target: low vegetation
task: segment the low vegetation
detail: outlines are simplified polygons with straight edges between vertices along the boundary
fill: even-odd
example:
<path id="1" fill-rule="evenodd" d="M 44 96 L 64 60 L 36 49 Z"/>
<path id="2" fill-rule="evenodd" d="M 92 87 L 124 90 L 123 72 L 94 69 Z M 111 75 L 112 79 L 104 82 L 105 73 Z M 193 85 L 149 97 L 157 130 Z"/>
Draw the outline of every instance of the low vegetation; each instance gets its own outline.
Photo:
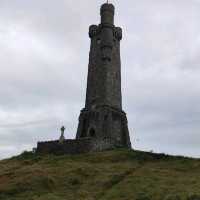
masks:
<path id="1" fill-rule="evenodd" d="M 200 200 L 200 160 L 181 157 L 175 157 L 157 154 L 125 150 L 121 150 L 111 151 L 89 154 L 71 156 L 67 155 L 59 156 L 50 155 L 40 156 L 30 152 L 26 152 L 16 157 L 6 160 L 0 161 L 0 200 Z"/>

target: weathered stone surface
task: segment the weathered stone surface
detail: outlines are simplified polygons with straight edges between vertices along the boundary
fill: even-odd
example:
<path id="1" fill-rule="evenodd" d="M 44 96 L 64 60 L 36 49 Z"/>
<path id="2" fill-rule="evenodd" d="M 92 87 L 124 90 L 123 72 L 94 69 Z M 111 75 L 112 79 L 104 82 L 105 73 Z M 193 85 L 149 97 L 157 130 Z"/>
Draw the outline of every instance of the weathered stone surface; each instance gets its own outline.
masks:
<path id="1" fill-rule="evenodd" d="M 111 4 L 103 4 L 101 8 L 101 23 L 98 25 L 91 25 L 89 29 L 89 36 L 91 39 L 91 43 L 89 59 L 88 72 L 87 89 L 85 107 L 81 112 L 79 119 L 79 123 L 76 139 L 88 137 L 94 138 L 99 140 L 106 138 L 116 142 L 122 146 L 130 148 L 131 146 L 128 129 L 126 115 L 122 109 L 121 80 L 121 71 L 120 48 L 120 41 L 122 38 L 122 28 L 114 26 L 114 6 Z"/>
<path id="2" fill-rule="evenodd" d="M 81 140 L 66 140 L 61 143 L 60 144 L 59 140 L 54 141 L 42 142 L 38 142 L 37 149 L 37 153 L 48 154 L 64 154 L 62 153 L 70 154 L 85 153 L 90 151 L 91 147 L 90 139 L 83 139 L 85 140 L 79 139 Z"/>
<path id="3" fill-rule="evenodd" d="M 42 142 L 38 142 L 36 153 L 43 154 L 76 154 L 93 152 L 98 151 L 108 150 L 121 146 L 117 146 L 116 142 L 109 139 L 100 139 L 100 140 L 89 138 L 81 138 L 83 139 L 69 140 L 65 140 L 61 143 L 60 144 L 59 140 L 54 141 Z"/>

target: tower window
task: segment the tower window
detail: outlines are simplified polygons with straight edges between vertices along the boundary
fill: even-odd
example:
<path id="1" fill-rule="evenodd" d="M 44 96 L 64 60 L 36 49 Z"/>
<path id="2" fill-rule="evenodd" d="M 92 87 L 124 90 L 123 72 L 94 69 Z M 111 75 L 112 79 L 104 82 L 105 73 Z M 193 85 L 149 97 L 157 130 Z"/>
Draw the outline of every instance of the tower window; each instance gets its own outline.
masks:
<path id="1" fill-rule="evenodd" d="M 93 128 L 91 128 L 89 132 L 89 136 L 91 137 L 95 137 L 96 136 L 95 129 Z"/>
<path id="2" fill-rule="evenodd" d="M 97 40 L 97 44 L 100 44 L 101 43 L 101 39 L 99 37 Z"/>
<path id="3" fill-rule="evenodd" d="M 108 118 L 108 115 L 105 115 L 104 118 L 105 122 Z"/>

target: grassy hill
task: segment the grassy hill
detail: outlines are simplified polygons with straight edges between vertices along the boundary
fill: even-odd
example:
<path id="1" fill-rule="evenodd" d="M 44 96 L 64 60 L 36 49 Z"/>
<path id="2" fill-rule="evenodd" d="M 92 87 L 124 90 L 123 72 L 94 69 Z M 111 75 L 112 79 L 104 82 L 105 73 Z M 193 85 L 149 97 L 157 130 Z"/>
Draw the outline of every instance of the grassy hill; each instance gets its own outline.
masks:
<path id="1" fill-rule="evenodd" d="M 180 200 L 200 200 L 200 160 L 178 157 L 167 156 L 135 151 L 120 150 L 97 153 L 72 156 L 56 156 L 50 155 L 42 156 L 38 156 L 31 153 L 24 153 L 20 156 L 5 160 L 0 161 L 0 200 L 90 200 Z"/>

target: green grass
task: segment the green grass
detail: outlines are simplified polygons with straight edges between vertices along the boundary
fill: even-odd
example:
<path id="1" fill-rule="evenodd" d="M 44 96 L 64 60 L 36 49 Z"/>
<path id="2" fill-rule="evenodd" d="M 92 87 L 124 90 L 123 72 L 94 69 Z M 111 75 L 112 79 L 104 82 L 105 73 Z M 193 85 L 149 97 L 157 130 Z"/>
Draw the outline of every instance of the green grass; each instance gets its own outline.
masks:
<path id="1" fill-rule="evenodd" d="M 72 156 L 68 155 L 60 156 L 49 155 L 41 156 L 26 152 L 19 156 L 6 160 L 0 161 L 0 200 L 200 200 L 200 160 L 180 157 L 175 157 L 135 151 L 123 150 L 110 151 L 97 153 Z"/>

